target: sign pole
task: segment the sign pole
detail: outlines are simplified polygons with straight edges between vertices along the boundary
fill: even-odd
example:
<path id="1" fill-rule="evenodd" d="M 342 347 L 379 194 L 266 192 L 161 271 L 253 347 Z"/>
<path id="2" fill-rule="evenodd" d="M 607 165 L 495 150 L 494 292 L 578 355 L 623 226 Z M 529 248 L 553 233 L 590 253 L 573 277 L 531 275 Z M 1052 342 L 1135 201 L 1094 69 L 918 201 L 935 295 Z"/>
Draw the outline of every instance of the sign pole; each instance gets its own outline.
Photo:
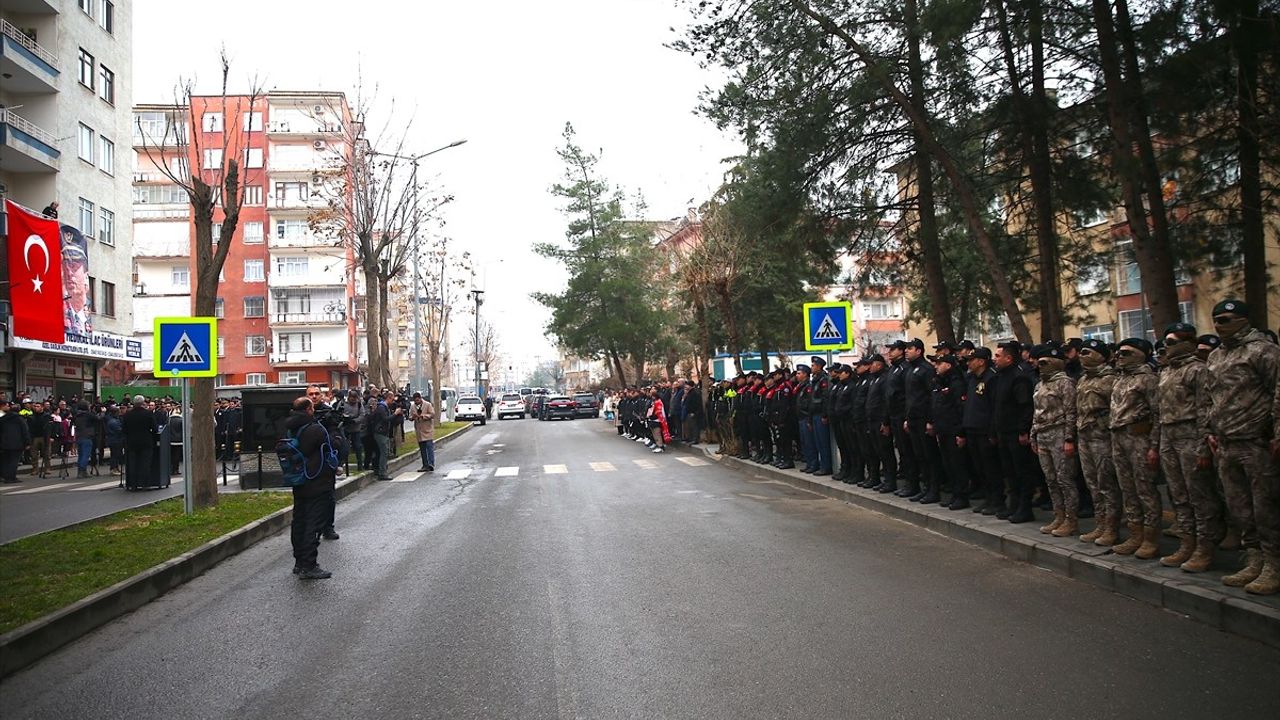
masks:
<path id="1" fill-rule="evenodd" d="M 184 489 L 184 512 L 188 515 L 192 514 L 194 499 L 191 484 L 191 420 L 194 414 L 190 406 L 189 380 L 184 377 L 181 382 L 182 414 L 183 412 L 182 451 L 183 455 L 182 470 Z"/>

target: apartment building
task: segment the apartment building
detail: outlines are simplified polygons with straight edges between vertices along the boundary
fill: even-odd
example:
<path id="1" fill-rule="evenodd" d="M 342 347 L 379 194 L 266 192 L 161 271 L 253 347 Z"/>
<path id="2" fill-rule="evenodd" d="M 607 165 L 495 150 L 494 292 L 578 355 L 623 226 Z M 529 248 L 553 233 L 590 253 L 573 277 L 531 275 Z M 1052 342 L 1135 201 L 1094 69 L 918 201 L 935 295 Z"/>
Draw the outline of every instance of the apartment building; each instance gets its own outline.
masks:
<path id="1" fill-rule="evenodd" d="M 351 248 L 332 233 L 316 230 L 312 219 L 350 185 L 344 182 L 352 117 L 343 93 L 274 91 L 260 96 L 193 96 L 191 108 L 139 105 L 136 111 L 134 197 L 136 235 L 143 238 L 135 263 L 135 295 L 146 316 L 172 311 L 185 299 L 185 314 L 191 312 L 194 229 L 184 192 L 162 168 L 190 167 L 207 174 L 223 166 L 223 153 L 235 153 L 242 163 L 243 204 L 220 279 L 217 306 L 220 385 L 313 383 L 342 387 L 360 383 L 357 343 L 357 274 Z M 141 315 L 134 329 L 142 342 L 152 332 Z M 223 218 L 220 207 L 215 213 L 214 239 L 217 243 Z M 150 373 L 149 358 L 136 366 L 138 374 Z M 175 256 L 171 250 L 185 245 L 186 256 Z"/>
<path id="2" fill-rule="evenodd" d="M 130 181 L 125 150 L 131 119 L 132 3 L 127 0 L 79 0 L 75 3 L 40 0 L 5 0 L 0 6 L 0 156 L 0 194 L 38 213 L 55 202 L 60 223 L 79 232 L 71 235 L 87 256 L 87 322 L 84 331 L 68 332 L 65 343 L 53 344 L 11 336 L 3 338 L 3 356 L 0 360 L 0 390 L 28 392 L 34 396 L 96 394 L 98 387 L 125 379 L 141 351 L 131 336 L 130 274 L 131 270 Z"/>

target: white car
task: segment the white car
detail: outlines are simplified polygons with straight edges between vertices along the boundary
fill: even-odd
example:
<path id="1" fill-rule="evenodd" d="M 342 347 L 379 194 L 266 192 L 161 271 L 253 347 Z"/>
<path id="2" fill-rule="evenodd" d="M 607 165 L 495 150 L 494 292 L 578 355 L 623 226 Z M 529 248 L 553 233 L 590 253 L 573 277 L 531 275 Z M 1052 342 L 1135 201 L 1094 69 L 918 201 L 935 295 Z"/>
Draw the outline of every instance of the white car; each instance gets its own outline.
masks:
<path id="1" fill-rule="evenodd" d="M 512 393 L 502 395 L 497 405 L 496 412 L 498 419 L 501 420 L 508 416 L 517 416 L 522 419 L 525 417 L 525 409 L 523 399 L 521 395 Z"/>
<path id="2" fill-rule="evenodd" d="M 454 419 L 459 421 L 472 420 L 478 420 L 480 425 L 485 425 L 486 419 L 483 401 L 478 396 L 466 396 L 459 398 L 455 407 L 454 415 Z"/>

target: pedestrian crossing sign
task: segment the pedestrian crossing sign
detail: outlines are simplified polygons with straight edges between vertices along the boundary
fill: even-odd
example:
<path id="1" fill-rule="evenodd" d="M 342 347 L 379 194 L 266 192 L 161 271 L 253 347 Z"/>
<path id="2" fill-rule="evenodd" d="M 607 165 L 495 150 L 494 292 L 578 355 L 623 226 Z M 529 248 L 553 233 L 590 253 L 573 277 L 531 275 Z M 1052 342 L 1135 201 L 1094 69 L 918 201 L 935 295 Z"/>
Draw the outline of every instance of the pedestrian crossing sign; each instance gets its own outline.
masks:
<path id="1" fill-rule="evenodd" d="M 156 377 L 169 378 L 214 377 L 217 373 L 217 340 L 216 317 L 168 317 L 154 319 L 154 356 L 153 373 Z"/>
<path id="2" fill-rule="evenodd" d="M 852 311 L 851 304 L 847 302 L 818 302 L 804 304 L 804 323 L 806 351 L 819 351 L 852 350 L 854 345 L 852 337 Z"/>

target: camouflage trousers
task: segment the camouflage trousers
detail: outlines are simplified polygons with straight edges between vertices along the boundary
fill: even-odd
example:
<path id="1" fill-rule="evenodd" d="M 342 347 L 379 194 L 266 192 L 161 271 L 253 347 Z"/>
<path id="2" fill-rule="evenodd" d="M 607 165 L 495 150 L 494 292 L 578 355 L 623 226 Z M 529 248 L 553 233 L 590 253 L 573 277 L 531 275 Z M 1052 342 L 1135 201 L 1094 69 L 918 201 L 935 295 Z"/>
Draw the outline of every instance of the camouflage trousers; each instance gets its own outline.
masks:
<path id="1" fill-rule="evenodd" d="M 1149 447 L 1149 437 L 1145 434 L 1135 434 L 1123 428 L 1112 432 L 1112 456 L 1118 482 L 1122 495 L 1124 518 L 1127 523 L 1136 523 L 1159 528 L 1162 520 L 1162 502 L 1154 484 L 1155 472 L 1146 462 L 1146 454 Z"/>
<path id="2" fill-rule="evenodd" d="M 1160 440 L 1160 460 L 1175 513 L 1174 530 L 1182 536 L 1191 535 L 1214 542 L 1221 540 L 1225 532 L 1222 511 L 1211 470 L 1198 468 L 1199 459 L 1207 456 L 1208 452 L 1204 437 L 1198 433 L 1194 421 L 1162 426 Z"/>
<path id="3" fill-rule="evenodd" d="M 719 435 L 720 443 L 723 454 L 732 455 L 738 455 L 738 440 L 733 431 L 734 428 L 732 418 L 724 415 L 717 416 L 717 427 Z"/>
<path id="4" fill-rule="evenodd" d="M 1111 434 L 1109 430 L 1095 426 L 1080 431 L 1077 440 L 1077 451 L 1081 465 L 1086 486 L 1091 494 L 1097 516 L 1118 516 L 1121 510 L 1121 492 L 1116 479 L 1112 453 Z"/>
<path id="5" fill-rule="evenodd" d="M 1280 556 L 1280 469 L 1272 460 L 1266 439 L 1220 440 L 1217 459 L 1228 511 L 1241 531 L 1242 545 L 1247 548 L 1261 548 L 1265 555 Z"/>
<path id="6" fill-rule="evenodd" d="M 1065 427 L 1058 427 L 1038 432 L 1036 440 L 1038 460 L 1045 477 L 1048 490 L 1055 511 L 1065 511 L 1073 515 L 1079 510 L 1079 496 L 1074 474 L 1075 468 L 1074 461 L 1068 457 L 1063 449 L 1063 443 L 1067 435 Z"/>

